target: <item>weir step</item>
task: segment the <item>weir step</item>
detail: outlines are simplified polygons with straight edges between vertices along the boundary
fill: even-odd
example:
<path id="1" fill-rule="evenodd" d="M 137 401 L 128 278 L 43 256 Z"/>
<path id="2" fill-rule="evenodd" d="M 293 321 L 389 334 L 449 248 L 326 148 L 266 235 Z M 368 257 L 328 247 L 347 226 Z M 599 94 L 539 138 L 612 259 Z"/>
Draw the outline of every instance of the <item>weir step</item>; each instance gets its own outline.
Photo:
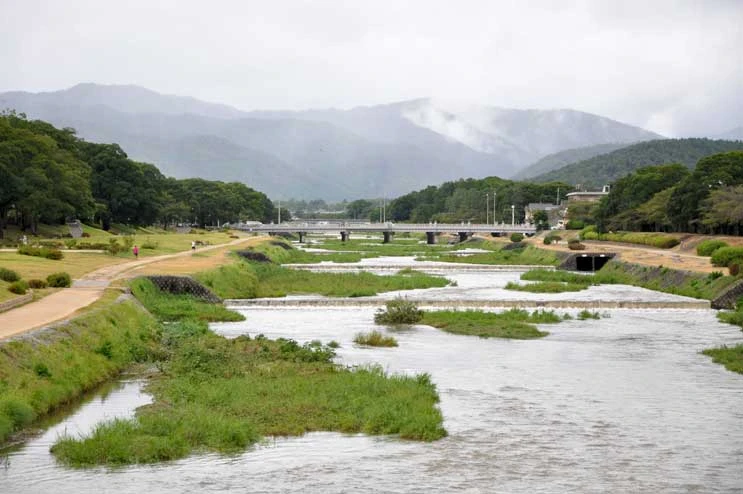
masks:
<path id="1" fill-rule="evenodd" d="M 710 309 L 710 301 L 702 300 L 658 301 L 641 301 L 637 300 L 617 301 L 598 300 L 592 301 L 546 300 L 427 300 L 405 299 L 421 307 L 466 308 L 564 308 L 587 309 L 688 309 L 699 310 Z M 274 299 L 231 299 L 225 300 L 225 306 L 232 309 L 266 307 L 300 308 L 305 307 L 383 307 L 388 300 L 382 299 L 287 299 L 278 298 Z"/>

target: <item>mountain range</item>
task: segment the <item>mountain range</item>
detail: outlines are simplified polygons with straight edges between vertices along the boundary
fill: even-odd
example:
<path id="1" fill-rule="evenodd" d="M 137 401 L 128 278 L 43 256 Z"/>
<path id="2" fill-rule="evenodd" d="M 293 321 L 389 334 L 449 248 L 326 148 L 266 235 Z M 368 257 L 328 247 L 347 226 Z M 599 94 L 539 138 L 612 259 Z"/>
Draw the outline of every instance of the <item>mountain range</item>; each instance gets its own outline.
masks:
<path id="1" fill-rule="evenodd" d="M 427 98 L 347 110 L 263 111 L 246 112 L 226 105 L 203 102 L 194 98 L 165 95 L 138 86 L 81 84 L 68 89 L 44 93 L 12 92 L 0 93 L 0 109 L 12 109 L 63 127 L 73 127 L 81 138 L 95 142 L 118 143 L 133 159 L 154 163 L 167 175 L 179 178 L 194 177 L 242 182 L 275 198 L 320 198 L 335 200 L 368 197 L 393 197 L 428 185 L 461 178 L 495 176 L 510 178 L 544 156 L 565 150 L 604 144 L 619 145 L 662 138 L 657 134 L 600 116 L 569 109 L 549 110 L 519 110 L 480 105 L 458 105 Z"/>

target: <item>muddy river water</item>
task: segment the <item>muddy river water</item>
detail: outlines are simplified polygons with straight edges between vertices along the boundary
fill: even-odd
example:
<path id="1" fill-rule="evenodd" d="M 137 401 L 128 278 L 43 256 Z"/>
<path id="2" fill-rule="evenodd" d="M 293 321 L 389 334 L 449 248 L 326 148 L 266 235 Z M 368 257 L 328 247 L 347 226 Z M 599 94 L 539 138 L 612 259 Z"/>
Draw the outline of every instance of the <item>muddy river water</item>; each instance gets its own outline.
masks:
<path id="1" fill-rule="evenodd" d="M 339 341 L 338 362 L 348 365 L 377 363 L 390 372 L 429 373 L 438 388 L 448 437 L 430 444 L 392 438 L 317 432 L 296 438 L 272 438 L 238 456 L 200 455 L 164 465 L 74 470 L 57 465 L 47 450 L 59 434 L 85 432 L 102 419 L 132 415 L 134 408 L 149 401 L 139 381 L 126 381 L 87 402 L 37 437 L 0 455 L 0 493 L 316 492 L 321 493 L 362 492 L 484 492 L 743 492 L 743 376 L 727 371 L 699 352 L 706 347 L 743 342 L 743 334 L 738 327 L 718 323 L 713 310 L 629 309 L 606 310 L 602 320 L 574 320 L 542 327 L 551 334 L 539 340 L 520 341 L 456 336 L 422 325 L 394 332 L 400 347 L 389 349 L 360 348 L 351 343 L 356 332 L 373 330 L 374 307 L 289 307 L 248 307 L 240 309 L 248 319 L 243 322 L 214 324 L 213 329 L 229 337 L 244 334 Z M 506 282 L 518 279 L 518 272 L 449 272 L 459 286 L 417 292 L 443 302 L 460 298 L 517 297 L 502 289 Z M 673 296 L 625 286 L 602 286 L 576 294 L 550 295 L 560 298 L 675 300 Z"/>

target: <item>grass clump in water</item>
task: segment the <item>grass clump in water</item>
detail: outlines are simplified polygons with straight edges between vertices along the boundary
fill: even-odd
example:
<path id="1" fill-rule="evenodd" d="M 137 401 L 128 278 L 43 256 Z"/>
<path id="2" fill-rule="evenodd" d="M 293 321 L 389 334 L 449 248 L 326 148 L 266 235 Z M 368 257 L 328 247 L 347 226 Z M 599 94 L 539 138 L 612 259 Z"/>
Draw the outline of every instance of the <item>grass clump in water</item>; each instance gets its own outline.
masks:
<path id="1" fill-rule="evenodd" d="M 416 376 L 388 375 L 378 366 L 352 370 L 333 364 L 334 349 L 316 342 L 301 345 L 292 340 L 240 337 L 230 340 L 206 330 L 204 322 L 170 324 L 166 335 L 169 357 L 162 365 L 163 375 L 147 388 L 154 396 L 154 403 L 138 410 L 136 418 L 129 420 L 116 420 L 99 426 L 91 436 L 82 439 L 65 437 L 52 447 L 53 454 L 64 463 L 77 466 L 147 463 L 177 459 L 197 451 L 213 451 L 230 454 L 237 453 L 266 436 L 300 435 L 312 431 L 337 431 L 346 433 L 395 434 L 402 438 L 429 441 L 445 436 L 435 387 L 426 374 Z"/>
<path id="2" fill-rule="evenodd" d="M 374 320 L 376 324 L 414 324 L 421 321 L 424 315 L 423 311 L 419 309 L 415 303 L 401 297 L 398 297 L 393 300 L 387 301 L 385 309 L 380 309 L 375 313 Z"/>
<path id="3" fill-rule="evenodd" d="M 425 312 L 422 323 L 452 333 L 457 334 L 477 336 L 485 338 L 492 337 L 518 339 L 530 339 L 543 337 L 550 333 L 538 330 L 535 324 L 558 323 L 564 319 L 552 311 L 539 310 L 530 313 L 526 310 L 514 308 L 500 313 L 486 312 L 479 310 L 455 311 L 437 311 Z"/>
<path id="4" fill-rule="evenodd" d="M 579 320 L 586 320 L 590 319 L 597 320 L 601 319 L 602 315 L 597 312 L 596 311 L 592 312 L 586 309 L 585 309 L 578 313 L 577 318 Z M 608 317 L 608 315 L 604 313 L 604 317 Z"/>
<path id="5" fill-rule="evenodd" d="M 398 347 L 398 342 L 393 336 L 386 336 L 379 331 L 375 330 L 367 333 L 358 333 L 354 338 L 354 342 L 360 345 L 379 347 Z"/>
<path id="6" fill-rule="evenodd" d="M 727 370 L 743 374 L 743 344 L 739 344 L 739 345 L 732 347 L 723 346 L 718 348 L 708 349 L 704 350 L 702 353 L 713 358 L 713 362 L 724 365 Z"/>
<path id="7" fill-rule="evenodd" d="M 459 263 L 495 265 L 558 265 L 558 260 L 552 251 L 538 249 L 532 246 L 527 246 L 523 248 L 509 249 L 502 248 L 486 253 L 477 253 L 466 256 L 461 256 L 449 253 L 434 253 L 421 257 L 422 260 L 432 260 Z"/>
<path id="8" fill-rule="evenodd" d="M 545 281 L 526 284 L 521 284 L 513 282 L 508 282 L 504 289 L 535 293 L 551 293 L 574 292 L 586 289 L 588 286 L 583 284 L 567 283 L 556 281 Z"/>

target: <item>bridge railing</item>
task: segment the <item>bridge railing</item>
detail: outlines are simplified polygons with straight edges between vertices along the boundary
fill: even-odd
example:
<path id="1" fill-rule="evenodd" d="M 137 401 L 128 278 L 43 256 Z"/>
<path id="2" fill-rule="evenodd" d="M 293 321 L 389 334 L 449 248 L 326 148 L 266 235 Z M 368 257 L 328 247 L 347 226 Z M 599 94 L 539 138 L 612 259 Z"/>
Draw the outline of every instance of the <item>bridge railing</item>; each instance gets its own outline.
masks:
<path id="1" fill-rule="evenodd" d="M 512 225 L 508 224 L 472 224 L 468 223 L 454 224 L 431 223 L 427 224 L 385 223 L 360 224 L 356 223 L 322 225 L 298 222 L 289 222 L 291 223 L 243 226 L 235 227 L 242 230 L 254 232 L 269 232 L 273 233 L 286 232 L 337 232 L 341 231 L 356 232 L 421 232 L 454 233 L 462 232 L 473 233 L 489 233 L 493 232 L 510 233 L 516 232 L 525 233 L 534 233 L 536 230 L 534 226 L 525 224 Z"/>

